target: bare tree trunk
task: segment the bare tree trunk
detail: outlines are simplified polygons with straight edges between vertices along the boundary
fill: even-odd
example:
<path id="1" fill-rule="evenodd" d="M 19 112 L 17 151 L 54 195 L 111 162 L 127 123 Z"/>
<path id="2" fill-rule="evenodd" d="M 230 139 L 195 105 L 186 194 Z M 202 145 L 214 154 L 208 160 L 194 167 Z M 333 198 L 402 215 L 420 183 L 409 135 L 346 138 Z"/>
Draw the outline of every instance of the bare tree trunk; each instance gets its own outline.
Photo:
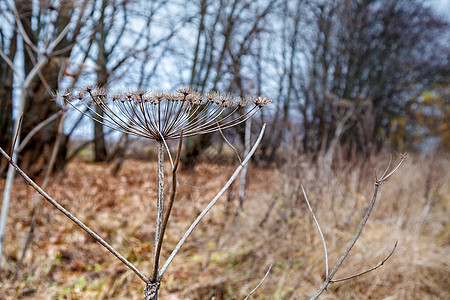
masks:
<path id="1" fill-rule="evenodd" d="M 27 98 L 29 95 L 29 90 L 35 80 L 36 76 L 41 75 L 41 70 L 44 68 L 55 48 L 66 35 L 69 29 L 68 24 L 66 27 L 60 31 L 59 35 L 52 41 L 47 41 L 46 45 L 47 45 L 46 49 L 41 53 L 38 61 L 34 65 L 27 75 L 21 87 L 21 96 L 17 119 L 15 120 L 14 131 L 16 137 L 12 147 L 12 160 L 15 164 L 17 160 L 18 152 L 17 150 L 19 146 L 21 130 L 20 126 L 21 124 L 22 118 L 25 112 L 27 102 Z M 3 248 L 4 234 L 6 226 L 12 187 L 15 174 L 14 168 L 11 164 L 8 169 L 7 178 L 5 184 L 4 196 L 2 203 L 2 210 L 0 216 L 0 276 L 1 274 L 1 263 L 3 255 Z M 20 27 L 23 40 L 25 40 L 26 34 L 22 27 Z M 20 23 L 20 18 L 16 20 Z"/>
<path id="2" fill-rule="evenodd" d="M 5 185 L 4 193 L 2 203 L 0 218 L 0 281 L 1 278 L 3 251 L 4 235 L 6 227 L 7 222 L 7 218 L 9 210 L 9 207 L 11 196 L 12 187 L 15 175 L 15 169 L 10 165 L 8 169 L 7 174 Z M 20 141 L 20 123 L 21 117 L 16 119 L 14 126 L 14 132 L 16 133 L 15 144 L 13 144 L 12 153 L 12 160 L 16 163 L 18 154 L 16 150 Z M 21 104 L 18 111 L 22 114 L 25 106 L 25 96 L 22 96 Z"/>
<path id="3" fill-rule="evenodd" d="M 105 161 L 107 156 L 106 146 L 104 134 L 104 130 L 103 125 L 98 122 L 94 122 L 94 161 L 98 162 L 103 161 Z M 103 113 L 101 109 L 99 109 L 96 105 L 96 112 L 101 115 L 103 115 Z"/>
<path id="4" fill-rule="evenodd" d="M 40 70 L 44 65 L 47 60 L 45 56 L 41 56 L 40 60 L 34 67 L 28 75 L 25 80 L 22 86 L 22 92 L 20 104 L 19 109 L 19 114 L 14 124 L 15 140 L 15 144 L 13 141 L 12 156 L 12 161 L 16 162 L 18 154 L 17 149 L 19 145 L 20 141 L 20 123 L 22 119 L 25 108 L 27 95 L 27 90 L 30 85 Z M 11 193 L 13 182 L 15 175 L 15 171 L 11 164 L 8 169 L 6 183 L 5 181 L 4 197 L 3 195 L 2 208 L 0 218 L 0 277 L 1 275 L 1 263 L 3 256 L 3 247 L 4 237 L 9 209 L 9 205 L 11 197 Z"/>
<path id="5" fill-rule="evenodd" d="M 236 215 L 240 212 L 238 211 L 243 211 L 243 204 L 245 197 L 246 188 L 247 182 L 247 172 L 250 162 L 250 160 L 244 167 L 241 174 L 240 178 L 240 182 L 238 195 L 239 201 L 239 209 L 236 210 Z M 250 119 L 246 121 L 245 128 L 245 144 L 244 157 L 247 156 L 250 150 L 251 146 L 251 119 Z"/>
<path id="6" fill-rule="evenodd" d="M 13 80 L 13 71 L 4 59 L 0 59 L 0 146 L 5 149 L 9 148 L 9 144 L 11 140 L 11 135 L 10 130 L 13 126 L 12 111 L 12 102 Z M 10 45 L 8 53 L 6 58 L 12 63 L 14 60 L 16 52 L 16 45 L 17 33 L 15 30 L 10 41 Z M 5 160 L 1 159 L 0 158 L 0 175 L 5 170 L 8 165 Z M 0 48 L 0 50 L 3 53 L 7 50 Z M 3 166 L 1 162 L 6 162 Z M 6 52 L 4 55 L 6 56 Z"/>

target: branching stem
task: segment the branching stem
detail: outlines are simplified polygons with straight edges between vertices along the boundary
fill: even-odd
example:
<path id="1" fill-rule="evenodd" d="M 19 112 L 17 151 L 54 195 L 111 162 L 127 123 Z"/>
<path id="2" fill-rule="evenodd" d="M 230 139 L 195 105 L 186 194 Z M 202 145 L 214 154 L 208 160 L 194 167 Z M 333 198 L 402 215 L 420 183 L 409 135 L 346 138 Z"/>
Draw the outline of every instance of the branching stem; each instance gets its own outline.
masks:
<path id="1" fill-rule="evenodd" d="M 396 249 L 398 242 L 397 240 L 393 248 L 389 254 L 378 264 L 374 267 L 371 268 L 367 270 L 350 276 L 334 280 L 330 280 L 330 284 L 331 283 L 339 282 L 355 278 L 356 277 L 363 275 L 372 271 L 382 266 L 392 255 Z"/>
<path id="2" fill-rule="evenodd" d="M 230 186 L 236 178 L 244 166 L 250 159 L 252 157 L 262 138 L 265 130 L 266 124 L 264 124 L 260 132 L 259 136 L 248 155 L 245 158 L 241 164 L 237 168 L 233 174 L 227 182 L 219 192 L 210 202 L 199 215 L 186 232 L 181 239 L 159 272 L 159 278 L 161 278 L 167 268 L 179 251 L 186 240 L 201 220 L 209 211 Z"/>
<path id="3" fill-rule="evenodd" d="M 360 224 L 355 234 L 336 264 L 325 279 L 322 284 L 316 292 L 310 299 L 312 300 L 317 299 L 332 281 L 332 279 L 355 244 L 363 230 L 366 224 L 375 204 L 377 197 L 377 195 L 380 185 L 393 175 L 394 172 L 399 168 L 406 158 L 406 155 L 402 155 L 400 162 L 396 165 L 390 173 L 389 171 L 390 167 L 390 163 L 383 174 L 380 179 L 376 180 L 372 199 Z"/>

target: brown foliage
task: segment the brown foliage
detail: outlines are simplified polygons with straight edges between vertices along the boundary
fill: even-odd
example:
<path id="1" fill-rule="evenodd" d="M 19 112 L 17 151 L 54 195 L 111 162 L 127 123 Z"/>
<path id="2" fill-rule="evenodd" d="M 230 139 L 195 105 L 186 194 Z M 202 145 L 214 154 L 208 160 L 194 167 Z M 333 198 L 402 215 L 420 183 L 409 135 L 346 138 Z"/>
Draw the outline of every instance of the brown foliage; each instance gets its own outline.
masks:
<path id="1" fill-rule="evenodd" d="M 380 170 L 387 164 L 378 157 L 352 165 L 337 165 L 327 174 L 318 170 L 306 158 L 298 157 L 281 169 L 251 169 L 248 197 L 240 217 L 224 214 L 226 202 L 222 200 L 189 239 L 165 275 L 165 288 L 160 292 L 163 299 L 198 298 L 241 299 L 257 285 L 270 264 L 274 263 L 271 274 L 254 296 L 261 299 L 282 299 L 291 293 L 294 299 L 303 299 L 312 294 L 323 281 L 324 261 L 320 238 L 299 189 L 300 182 L 304 185 L 326 238 L 332 264 L 353 234 L 372 193 L 373 168 Z M 403 299 L 448 297 L 448 245 L 449 179 L 446 171 L 450 166 L 449 158 L 412 157 L 383 189 L 368 225 L 337 276 L 343 277 L 376 265 L 389 251 L 396 239 L 400 242 L 393 256 L 381 269 L 354 280 L 331 285 L 326 293 L 332 298 L 373 299 L 389 296 Z M 53 208 L 45 203 L 38 218 L 35 242 L 26 259 L 23 272 L 18 281 L 7 280 L 1 281 L 0 298 L 7 299 L 19 297 L 23 299 L 142 299 L 142 283 L 136 276 Z M 48 188 L 48 192 L 100 234 L 141 270 L 151 272 L 151 252 L 154 234 L 154 212 L 156 205 L 155 164 L 131 160 L 126 162 L 117 177 L 106 176 L 109 166 L 76 160 Z M 176 201 L 162 252 L 162 262 L 193 219 L 226 179 L 227 169 L 203 162 L 198 166 L 195 178 L 189 173 L 179 173 L 179 196 Z M 18 179 L 15 186 L 5 245 L 6 260 L 5 273 L 13 272 L 27 233 L 34 191 Z M 260 227 L 261 221 L 274 201 L 267 221 Z M 231 209 L 237 208 L 237 195 L 232 194 L 233 204 Z"/>

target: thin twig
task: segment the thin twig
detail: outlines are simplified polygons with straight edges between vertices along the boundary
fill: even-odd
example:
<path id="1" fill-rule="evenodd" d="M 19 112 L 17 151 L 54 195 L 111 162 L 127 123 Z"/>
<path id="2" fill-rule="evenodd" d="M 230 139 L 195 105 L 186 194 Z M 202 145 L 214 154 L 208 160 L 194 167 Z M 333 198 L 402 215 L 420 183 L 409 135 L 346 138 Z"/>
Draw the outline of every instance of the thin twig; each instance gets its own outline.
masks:
<path id="1" fill-rule="evenodd" d="M 390 154 L 389 157 L 389 161 L 387 166 L 383 174 L 380 178 L 382 178 L 386 175 L 390 168 L 392 163 L 392 154 Z M 375 180 L 378 181 L 377 177 Z"/>
<path id="2" fill-rule="evenodd" d="M 13 142 L 11 148 L 11 154 L 9 155 L 13 156 L 14 152 L 17 153 L 19 153 L 18 149 L 16 149 L 16 144 L 20 138 L 20 133 L 23 122 L 23 114 L 22 112 L 18 121 L 18 126 L 16 131 L 15 132 Z"/>
<path id="3" fill-rule="evenodd" d="M 14 4 L 13 6 L 13 11 L 17 25 L 18 28 L 22 37 L 23 41 L 31 48 L 37 53 L 41 54 L 43 53 L 42 50 L 40 50 L 32 43 L 25 30 L 22 23 L 18 12 Z"/>
<path id="4" fill-rule="evenodd" d="M 44 51 L 40 50 L 37 46 L 32 43 L 26 32 L 24 28 L 17 10 L 15 6 L 13 8 L 13 12 L 15 16 L 17 24 L 17 26 L 24 41 L 33 51 L 42 55 L 48 55 L 53 52 L 54 48 L 58 45 L 67 33 L 71 27 L 71 23 L 69 22 L 65 27 L 59 34 L 48 46 Z"/>
<path id="5" fill-rule="evenodd" d="M 13 63 L 9 58 L 2 50 L 1 48 L 0 51 L 0 58 L 1 56 L 12 70 L 14 73 L 19 74 L 15 68 Z"/>
<path id="6" fill-rule="evenodd" d="M 56 201 L 51 197 L 43 190 L 31 179 L 28 176 L 23 170 L 19 168 L 17 164 L 12 160 L 4 150 L 0 146 L 0 152 L 8 161 L 17 172 L 30 185 L 42 196 L 49 202 L 54 206 L 67 217 L 80 227 L 115 256 L 123 263 L 134 272 L 146 283 L 150 281 L 134 266 L 128 261 L 111 246 L 98 235 L 82 222 L 74 216 Z"/>
<path id="7" fill-rule="evenodd" d="M 329 266 L 328 259 L 327 248 L 326 244 L 325 239 L 318 221 L 317 220 L 306 194 L 305 190 L 304 189 L 302 184 L 301 186 L 305 200 L 309 208 L 311 214 L 317 227 L 321 237 L 324 249 L 325 260 L 326 266 L 326 276 L 328 279 L 329 271 Z"/>
<path id="8" fill-rule="evenodd" d="M 40 78 L 41 82 L 44 86 L 46 88 L 47 92 L 51 94 L 52 92 L 52 91 L 47 82 L 45 79 L 45 78 L 40 70 L 38 70 L 38 77 Z M 36 58 L 35 60 L 34 54 L 30 48 L 26 46 L 24 48 L 28 53 L 31 61 L 33 65 L 37 63 Z"/>
<path id="9" fill-rule="evenodd" d="M 60 116 L 63 112 L 63 110 L 60 110 L 58 111 L 40 123 L 32 129 L 22 141 L 18 147 L 17 151 L 20 153 L 24 148 L 33 136 L 40 130 L 47 125 Z"/>
<path id="10" fill-rule="evenodd" d="M 240 164 L 224 186 L 205 208 L 191 225 L 179 242 L 161 269 L 159 273 L 159 277 L 161 278 L 165 271 L 185 242 L 186 240 L 201 220 L 209 211 L 215 204 L 218 200 L 225 192 L 233 182 L 236 178 L 244 166 L 250 159 L 253 155 L 262 139 L 266 126 L 264 123 L 260 132 L 259 136 L 250 152 L 245 158 L 241 164 Z"/>
<path id="11" fill-rule="evenodd" d="M 238 159 L 240 163 L 241 165 L 242 163 L 242 161 L 237 150 L 236 149 L 228 140 L 223 133 L 220 126 L 219 122 L 217 122 L 217 126 L 219 131 L 223 138 L 226 142 L 234 151 L 235 152 Z"/>
<path id="12" fill-rule="evenodd" d="M 396 249 L 398 242 L 397 240 L 393 248 L 386 258 L 385 258 L 377 265 L 365 271 L 343 278 L 335 280 L 330 280 L 330 283 L 333 283 L 343 281 L 357 277 L 363 275 L 372 271 L 382 266 L 392 255 Z"/>
<path id="13" fill-rule="evenodd" d="M 269 274 L 271 270 L 273 264 L 272 263 L 269 267 L 269 268 L 265 275 L 259 283 L 247 296 L 244 300 L 250 299 L 249 298 L 263 283 Z"/>
<path id="14" fill-rule="evenodd" d="M 401 165 L 407 157 L 407 155 L 406 153 L 401 155 L 401 160 L 393 170 L 388 174 L 383 176 L 378 181 L 380 184 L 385 182 L 386 180 L 392 176 Z"/>
<path id="15" fill-rule="evenodd" d="M 48 56 L 51 53 L 53 53 L 54 49 L 62 40 L 66 35 L 70 29 L 71 25 L 70 21 L 63 29 L 55 39 L 49 45 L 45 52 Z"/>
<path id="16" fill-rule="evenodd" d="M 371 213 L 375 204 L 379 187 L 383 183 L 400 167 L 406 158 L 406 154 L 402 155 L 402 156 L 400 161 L 394 169 L 388 175 L 388 170 L 387 168 L 382 177 L 375 182 L 374 193 L 370 204 L 355 234 L 342 255 L 341 256 L 338 261 L 317 291 L 315 293 L 310 299 L 317 299 L 321 294 L 327 287 L 335 274 L 340 267 L 347 256 L 356 242 L 364 228 Z"/>

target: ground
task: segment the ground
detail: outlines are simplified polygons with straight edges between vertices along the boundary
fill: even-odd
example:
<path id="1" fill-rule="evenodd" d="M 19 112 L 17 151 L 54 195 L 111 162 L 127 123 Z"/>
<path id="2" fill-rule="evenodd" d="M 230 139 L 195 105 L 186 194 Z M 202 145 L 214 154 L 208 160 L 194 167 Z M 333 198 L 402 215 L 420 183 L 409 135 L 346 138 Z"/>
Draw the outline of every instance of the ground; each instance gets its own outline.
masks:
<path id="1" fill-rule="evenodd" d="M 243 299 L 260 281 L 271 264 L 273 268 L 264 283 L 253 295 L 253 299 L 309 299 L 325 278 L 325 263 L 322 241 L 301 193 L 300 183 L 304 186 L 322 229 L 327 243 L 329 261 L 332 268 L 355 232 L 372 197 L 375 172 L 380 175 L 390 159 L 386 154 L 349 164 L 340 162 L 328 171 L 304 157 L 290 158 L 284 166 L 259 167 L 251 165 L 243 211 L 238 210 L 238 182 L 233 185 L 197 228 L 164 274 L 161 286 L 161 299 Z M 387 256 L 397 240 L 398 246 L 391 258 L 381 267 L 363 276 L 331 285 L 320 299 L 450 299 L 450 236 L 449 232 L 450 180 L 450 161 L 442 157 L 411 156 L 386 184 L 382 185 L 374 210 L 360 239 L 336 275 L 336 279 L 360 272 L 375 266 Z M 47 202 L 36 196 L 36 192 L 18 177 L 14 185 L 5 241 L 5 257 L 2 263 L 0 299 L 143 299 L 143 282 L 123 264 Z M 147 276 L 151 273 L 156 199 L 156 163 L 127 159 L 117 176 L 111 175 L 112 165 L 91 163 L 80 158 L 71 163 L 64 172 L 54 176 L 46 190 L 56 200 L 99 234 Z M 216 164 L 203 162 L 197 166 L 194 173 L 180 172 L 178 192 L 162 252 L 163 263 L 185 231 L 203 208 L 222 187 L 234 170 L 233 164 Z M 36 202 L 40 206 L 33 240 L 17 279 L 12 278 L 30 227 L 32 209 Z M 0 192 L 3 193 L 4 179 L 0 179 Z M 170 183 L 170 173 L 165 177 Z"/>

